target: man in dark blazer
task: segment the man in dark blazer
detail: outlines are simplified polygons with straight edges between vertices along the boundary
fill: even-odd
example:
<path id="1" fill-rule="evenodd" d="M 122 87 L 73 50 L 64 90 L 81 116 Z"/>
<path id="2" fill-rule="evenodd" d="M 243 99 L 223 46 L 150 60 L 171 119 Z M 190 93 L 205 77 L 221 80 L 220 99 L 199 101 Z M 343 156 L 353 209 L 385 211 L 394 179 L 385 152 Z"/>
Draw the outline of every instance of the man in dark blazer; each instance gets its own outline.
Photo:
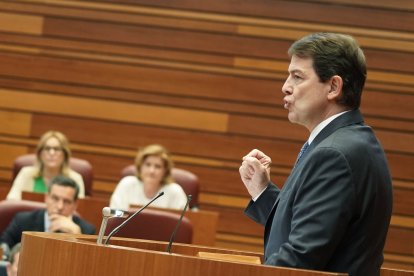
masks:
<path id="1" fill-rule="evenodd" d="M 284 106 L 288 111 L 288 117 L 291 122 L 301 124 L 309 130 L 310 135 L 302 150 L 290 175 L 281 189 L 270 182 L 270 169 L 271 159 L 261 151 L 255 149 L 245 156 L 239 171 L 243 182 L 252 198 L 245 211 L 247 215 L 257 222 L 265 226 L 264 238 L 265 264 L 337 272 L 346 272 L 350 275 L 373 276 L 380 275 L 379 271 L 383 261 L 383 250 L 392 211 L 392 182 L 384 151 L 371 128 L 365 125 L 359 109 L 362 91 L 366 77 L 366 65 L 363 53 L 353 38 L 345 35 L 329 33 L 317 33 L 305 37 L 295 42 L 289 49 L 291 60 L 288 71 L 289 75 L 282 89 L 284 96 Z"/>
<path id="2" fill-rule="evenodd" d="M 55 232 L 93 234 L 95 233 L 95 227 L 89 223 L 74 214 L 76 209 L 79 190 L 78 185 L 72 179 L 65 176 L 57 176 L 50 181 L 48 192 L 45 196 L 46 208 L 27 212 L 21 212 L 16 215 L 3 233 L 0 238 L 0 242 L 7 244 L 9 248 L 20 242 L 23 231 Z"/>

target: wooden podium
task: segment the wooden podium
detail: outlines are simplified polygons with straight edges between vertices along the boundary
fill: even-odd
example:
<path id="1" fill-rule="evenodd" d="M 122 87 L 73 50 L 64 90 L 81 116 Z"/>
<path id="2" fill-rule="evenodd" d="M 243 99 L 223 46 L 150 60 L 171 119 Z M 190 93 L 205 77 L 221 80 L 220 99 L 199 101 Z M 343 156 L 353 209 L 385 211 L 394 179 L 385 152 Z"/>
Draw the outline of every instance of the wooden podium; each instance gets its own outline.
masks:
<path id="1" fill-rule="evenodd" d="M 46 276 L 50 275 L 69 276 L 95 275 L 100 276 L 108 275 L 112 276 L 117 275 L 127 276 L 152 275 L 156 276 L 177 275 L 185 276 L 204 275 L 249 276 L 253 275 L 274 276 L 288 275 L 293 276 L 318 276 L 339 275 L 344 276 L 348 274 L 322 272 L 269 266 L 232 261 L 215 260 L 197 257 L 198 252 L 206 252 L 242 255 L 258 255 L 260 254 L 183 244 L 173 244 L 171 254 L 165 252 L 168 243 L 154 241 L 120 238 L 112 238 L 108 246 L 96 244 L 96 236 L 47 233 L 35 232 L 24 232 L 22 242 L 22 249 L 19 264 L 19 276 Z"/>

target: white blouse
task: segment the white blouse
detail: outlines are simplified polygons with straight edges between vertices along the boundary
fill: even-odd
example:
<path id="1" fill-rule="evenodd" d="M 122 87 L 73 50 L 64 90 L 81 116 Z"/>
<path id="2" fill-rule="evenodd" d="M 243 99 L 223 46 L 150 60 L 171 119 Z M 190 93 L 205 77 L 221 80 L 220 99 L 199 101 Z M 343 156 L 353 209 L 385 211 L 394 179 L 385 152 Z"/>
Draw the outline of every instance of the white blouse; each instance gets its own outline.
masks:
<path id="1" fill-rule="evenodd" d="M 127 176 L 122 178 L 111 196 L 110 207 L 116 209 L 128 210 L 131 205 L 144 205 L 149 202 L 152 198 L 147 198 L 145 195 L 143 182 L 139 180 L 136 176 Z M 157 194 L 162 191 L 164 191 L 164 195 L 159 198 L 152 203 L 151 206 L 160 208 L 183 209 L 187 201 L 187 197 L 181 186 L 176 183 L 169 183 L 161 186 Z"/>

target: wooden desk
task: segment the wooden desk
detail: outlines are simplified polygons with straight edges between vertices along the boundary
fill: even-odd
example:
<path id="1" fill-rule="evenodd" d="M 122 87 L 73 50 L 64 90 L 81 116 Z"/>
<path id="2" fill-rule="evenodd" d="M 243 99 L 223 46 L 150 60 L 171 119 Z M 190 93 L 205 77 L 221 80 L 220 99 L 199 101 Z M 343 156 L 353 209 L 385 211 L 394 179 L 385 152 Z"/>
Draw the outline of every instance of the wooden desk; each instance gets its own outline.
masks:
<path id="1" fill-rule="evenodd" d="M 206 275 L 247 276 L 253 275 L 270 276 L 284 275 L 297 276 L 345 276 L 347 273 L 332 273 L 299 269 L 253 264 L 235 261 L 215 260 L 197 257 L 197 252 L 206 252 L 253 256 L 257 253 L 239 251 L 177 243 L 172 248 L 172 255 L 165 252 L 167 242 L 161 242 L 145 240 L 120 238 L 114 237 L 111 241 L 111 245 L 105 246 L 96 244 L 96 236 L 29 232 L 24 232 L 23 237 L 23 244 L 19 262 L 19 276 L 53 275 L 66 276 L 78 275 L 103 276 L 110 275 L 137 276 L 141 275 L 152 276 L 160 276 L 179 275 L 183 276 Z"/>
<path id="2" fill-rule="evenodd" d="M 128 276 L 147 275 L 166 276 L 171 274 L 184 276 L 203 275 L 211 275 L 246 276 L 254 275 L 271 276 L 281 275 L 300 276 L 344 276 L 349 274 L 343 273 L 333 273 L 292 268 L 262 265 L 235 261 L 215 260 L 197 257 L 199 252 L 203 252 L 262 257 L 260 253 L 224 249 L 211 247 L 183 244 L 173 244 L 171 255 L 165 252 L 167 242 L 163 242 L 135 239 L 130 239 L 114 237 L 111 241 L 111 245 L 105 246 L 96 244 L 96 236 L 83 235 L 30 232 L 24 232 L 22 239 L 22 246 L 19 264 L 19 276 L 56 275 L 64 276 L 81 275 L 101 276 L 118 275 Z M 381 268 L 381 276 L 414 276 L 414 271 Z"/>
<path id="3" fill-rule="evenodd" d="M 185 216 L 193 223 L 193 236 L 192 243 L 194 244 L 211 246 L 215 245 L 215 238 L 217 230 L 219 215 L 217 212 L 198 210 L 200 211 L 186 211 Z M 87 197 L 78 200 L 77 212 L 86 220 L 96 227 L 96 233 L 100 232 L 99 231 L 102 220 L 102 209 L 107 206 L 109 206 L 109 201 L 101 198 Z M 44 194 L 29 192 L 22 192 L 22 199 L 35 201 L 44 202 Z M 161 209 L 169 212 L 180 213 L 180 211 L 170 210 L 172 209 Z M 133 206 L 132 210 L 137 208 L 137 206 Z"/>

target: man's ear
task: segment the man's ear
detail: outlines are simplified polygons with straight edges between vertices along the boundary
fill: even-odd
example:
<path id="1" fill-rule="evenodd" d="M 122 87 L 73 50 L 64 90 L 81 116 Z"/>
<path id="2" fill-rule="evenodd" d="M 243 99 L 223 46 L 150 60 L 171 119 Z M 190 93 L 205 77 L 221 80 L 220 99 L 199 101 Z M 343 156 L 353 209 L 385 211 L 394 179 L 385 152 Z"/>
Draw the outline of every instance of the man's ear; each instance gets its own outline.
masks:
<path id="1" fill-rule="evenodd" d="M 338 99 L 341 95 L 342 93 L 343 81 L 341 77 L 337 75 L 334 75 L 330 80 L 330 86 L 331 84 L 330 90 L 328 93 L 328 99 L 331 100 Z"/>

